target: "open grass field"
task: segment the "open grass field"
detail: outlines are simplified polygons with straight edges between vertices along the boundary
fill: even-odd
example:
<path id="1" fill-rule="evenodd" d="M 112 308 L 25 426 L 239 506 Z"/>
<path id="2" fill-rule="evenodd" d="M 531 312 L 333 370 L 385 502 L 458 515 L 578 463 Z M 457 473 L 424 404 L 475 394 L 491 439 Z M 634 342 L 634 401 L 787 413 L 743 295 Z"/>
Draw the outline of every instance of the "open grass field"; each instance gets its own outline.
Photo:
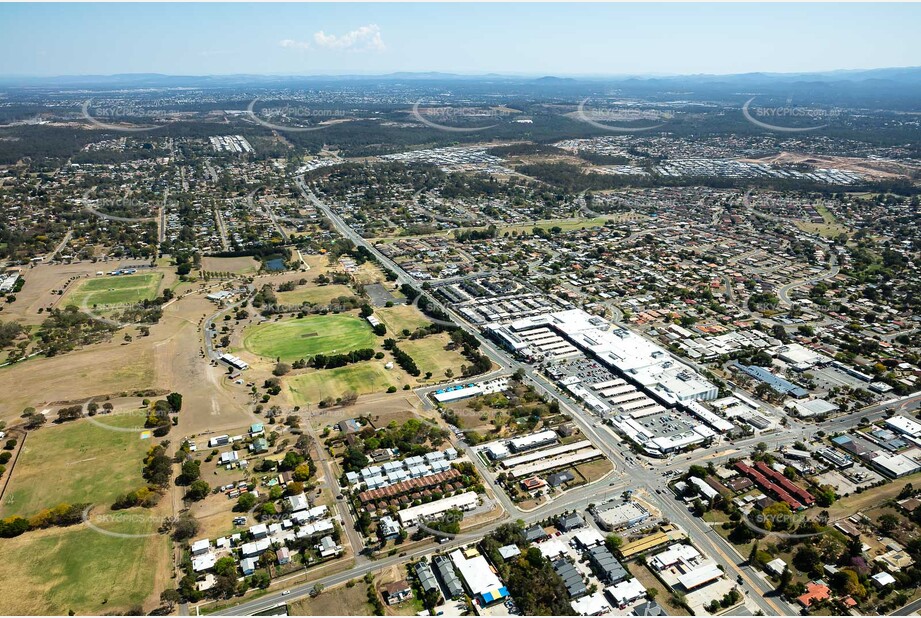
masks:
<path id="1" fill-rule="evenodd" d="M 446 350 L 445 347 L 451 342 L 450 336 L 445 333 L 438 333 L 421 339 L 400 341 L 399 348 L 409 354 L 423 373 L 432 372 L 434 380 L 445 379 L 445 371 L 450 369 L 454 376 L 461 376 L 461 366 L 468 361 L 456 350 Z"/>
<path id="2" fill-rule="evenodd" d="M 848 227 L 839 223 L 834 215 L 825 205 L 820 203 L 816 205 L 816 211 L 823 217 L 824 223 L 815 223 L 804 221 L 797 221 L 795 224 L 798 228 L 808 233 L 816 234 L 828 238 L 834 238 L 843 233 L 849 234 L 853 231 Z"/>
<path id="3" fill-rule="evenodd" d="M 334 299 L 343 296 L 349 297 L 356 296 L 355 292 L 347 286 L 335 284 L 323 286 L 315 286 L 310 284 L 288 292 L 276 292 L 279 304 L 288 305 L 298 305 L 306 302 L 314 304 L 328 304 Z"/>
<path id="4" fill-rule="evenodd" d="M 590 483 L 599 480 L 607 474 L 613 469 L 613 465 L 605 457 L 597 460 L 579 465 L 574 467 L 576 479 L 582 478 L 586 483 Z"/>
<path id="5" fill-rule="evenodd" d="M 367 601 L 367 584 L 360 578 L 356 578 L 356 583 L 350 588 L 345 585 L 325 591 L 315 598 L 304 598 L 288 605 L 288 615 L 295 616 L 320 616 L 324 615 L 347 616 L 371 615 L 372 607 Z"/>
<path id="6" fill-rule="evenodd" d="M 0 578 L 4 583 L 3 611 L 11 615 L 66 615 L 70 609 L 79 614 L 132 613 L 131 609 L 144 603 L 153 594 L 158 563 L 162 563 L 167 544 L 166 538 L 159 535 L 134 538 L 115 537 L 99 533 L 83 525 L 76 525 L 65 528 L 55 528 L 27 533 L 16 538 L 4 540 L 4 560 L 0 562 Z M 134 509 L 122 513 L 138 516 L 139 521 L 106 522 L 105 529 L 128 534 L 147 534 L 156 532 L 158 524 L 149 513 Z"/>
<path id="7" fill-rule="evenodd" d="M 317 354 L 337 354 L 363 348 L 375 347 L 377 342 L 370 325 L 364 320 L 355 315 L 343 315 L 309 316 L 298 319 L 294 318 L 268 322 L 249 327 L 244 334 L 243 344 L 246 349 L 256 355 L 288 361 L 311 357 Z"/>
<path id="8" fill-rule="evenodd" d="M 387 327 L 389 333 L 398 334 L 405 329 L 413 331 L 420 327 L 428 326 L 431 323 L 417 307 L 410 305 L 394 305 L 396 306 L 376 309 L 375 314 Z"/>
<path id="9" fill-rule="evenodd" d="M 132 275 L 112 276 L 101 276 L 83 281 L 68 294 L 62 304 L 66 306 L 71 304 L 81 307 L 91 307 L 97 305 L 110 305 L 132 303 L 154 298 L 157 294 L 160 283 L 163 277 L 162 273 L 153 272 Z"/>
<path id="10" fill-rule="evenodd" d="M 151 444 L 150 440 L 141 440 L 138 432 L 117 431 L 104 428 L 83 419 L 58 426 L 50 423 L 28 436 L 0 506 L 0 517 L 15 515 L 29 516 L 44 508 L 51 507 L 63 502 L 72 503 L 88 502 L 108 508 L 117 496 L 142 485 L 141 469 L 143 456 Z M 132 414 L 97 415 L 98 422 L 120 428 L 142 427 L 144 420 L 142 415 Z"/>
<path id="11" fill-rule="evenodd" d="M 4 395 L 0 399 L 0 418 L 8 421 L 19 415 L 26 406 L 33 406 L 40 410 L 43 402 L 84 399 L 93 396 L 150 388 L 154 385 L 154 352 L 149 348 L 132 345 L 122 345 L 116 340 L 50 358 L 38 357 L 10 366 L 0 368 L 0 390 Z"/>
<path id="12" fill-rule="evenodd" d="M 201 271 L 222 272 L 229 272 L 239 274 L 252 274 L 257 272 L 260 266 L 259 262 L 250 256 L 243 256 L 239 257 L 202 257 L 201 266 Z"/>
<path id="13" fill-rule="evenodd" d="M 406 376 L 402 371 L 396 368 L 389 370 L 384 368 L 384 362 L 375 360 L 333 369 L 312 372 L 289 378 L 285 380 L 290 392 L 292 401 L 300 406 L 309 403 L 315 404 L 325 397 L 336 398 L 351 390 L 360 395 L 385 391 L 392 385 L 399 388 L 406 383 Z"/>
<path id="14" fill-rule="evenodd" d="M 805 232 L 818 235 L 832 239 L 843 233 L 850 234 L 852 230 L 846 226 L 834 223 L 815 223 L 803 221 L 797 221 L 794 225 Z"/>
<path id="15" fill-rule="evenodd" d="M 859 493 L 854 493 L 837 501 L 827 509 L 829 513 L 829 519 L 832 521 L 858 513 L 883 504 L 887 501 L 896 497 L 908 483 L 917 484 L 921 478 L 921 473 L 916 473 L 911 475 L 897 479 L 880 487 Z"/>

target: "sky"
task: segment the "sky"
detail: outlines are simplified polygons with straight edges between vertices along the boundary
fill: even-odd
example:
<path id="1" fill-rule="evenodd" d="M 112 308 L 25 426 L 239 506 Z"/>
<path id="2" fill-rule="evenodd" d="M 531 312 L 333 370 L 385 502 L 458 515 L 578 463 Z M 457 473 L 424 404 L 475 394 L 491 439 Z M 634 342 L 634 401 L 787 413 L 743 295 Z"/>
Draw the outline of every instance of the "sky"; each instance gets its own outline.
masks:
<path id="1" fill-rule="evenodd" d="M 792 72 L 920 66 L 921 4 L 663 4 L 288 4 L 102 4 L 0 4 L 0 75 L 70 75 L 136 73 L 184 75 L 255 74 L 293 75 L 356 74 L 434 71 L 471 74 L 494 73 L 530 75 L 624 75 L 771 72 Z"/>

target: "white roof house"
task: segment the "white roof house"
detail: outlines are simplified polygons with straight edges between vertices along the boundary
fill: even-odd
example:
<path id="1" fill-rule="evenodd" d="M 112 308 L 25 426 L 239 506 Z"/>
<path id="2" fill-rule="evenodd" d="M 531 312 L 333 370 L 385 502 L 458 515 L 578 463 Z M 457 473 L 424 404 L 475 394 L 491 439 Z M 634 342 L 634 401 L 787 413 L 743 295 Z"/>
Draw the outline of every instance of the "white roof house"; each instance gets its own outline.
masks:
<path id="1" fill-rule="evenodd" d="M 324 557 L 337 554 L 341 550 L 341 546 L 337 545 L 330 535 L 322 538 L 317 547 L 321 556 Z"/>
<path id="2" fill-rule="evenodd" d="M 593 594 L 584 596 L 580 598 L 571 600 L 570 604 L 572 608 L 578 615 L 587 616 L 606 615 L 612 610 L 611 605 L 604 591 L 598 591 Z"/>
<path id="3" fill-rule="evenodd" d="M 536 545 L 544 557 L 551 560 L 566 553 L 566 546 L 560 539 L 552 538 Z"/>
<path id="4" fill-rule="evenodd" d="M 269 548 L 270 544 L 269 539 L 265 538 L 256 541 L 244 544 L 241 549 L 242 556 L 245 558 L 249 558 L 258 556 L 265 552 Z"/>
<path id="5" fill-rule="evenodd" d="M 574 539 L 580 547 L 587 548 L 604 543 L 604 536 L 599 533 L 598 531 L 593 528 L 585 528 L 574 535 Z"/>
<path id="6" fill-rule="evenodd" d="M 720 494 L 702 479 L 695 476 L 689 477 L 689 481 L 696 486 L 701 494 L 710 502 Z"/>
<path id="7" fill-rule="evenodd" d="M 605 588 L 605 592 L 612 601 L 619 606 L 623 606 L 636 600 L 646 596 L 646 588 L 635 578 L 631 578 L 618 583 L 618 584 Z"/>
<path id="8" fill-rule="evenodd" d="M 716 563 L 711 562 L 678 576 L 678 582 L 687 590 L 692 590 L 700 586 L 722 577 L 723 572 Z"/>
<path id="9" fill-rule="evenodd" d="M 205 554 L 197 556 L 192 558 L 193 571 L 199 572 L 211 569 L 215 565 L 217 558 L 215 554 L 209 552 Z"/>
<path id="10" fill-rule="evenodd" d="M 289 496 L 287 500 L 290 506 L 291 511 L 295 512 L 309 508 L 309 503 L 305 494 L 303 492 L 296 495 Z"/>
<path id="11" fill-rule="evenodd" d="M 546 430 L 525 436 L 508 440 L 508 444 L 513 450 L 517 452 L 557 441 L 558 437 L 555 431 L 551 430 Z"/>
<path id="12" fill-rule="evenodd" d="M 872 465 L 890 477 L 898 478 L 918 471 L 921 467 L 917 461 L 903 454 L 891 454 L 880 451 L 871 460 Z"/>
<path id="13" fill-rule="evenodd" d="M 765 568 L 771 573 L 777 576 L 781 575 L 787 566 L 784 560 L 780 558 L 776 558 L 765 565 Z"/>
<path id="14" fill-rule="evenodd" d="M 505 546 L 499 548 L 499 552 L 501 556 L 504 560 L 508 560 L 521 554 L 521 552 L 517 545 L 513 544 Z"/>
<path id="15" fill-rule="evenodd" d="M 253 573 L 257 567 L 258 563 L 257 559 L 253 558 L 243 558 L 240 562 L 241 569 L 245 576 Z"/>
<path id="16" fill-rule="evenodd" d="M 649 561 L 649 565 L 653 567 L 657 572 L 680 563 L 687 565 L 695 565 L 703 557 L 696 548 L 688 544 L 676 543 L 664 551 L 656 555 Z"/>
<path id="17" fill-rule="evenodd" d="M 309 523 L 301 527 L 296 534 L 297 538 L 301 538 L 327 532 L 334 530 L 334 525 L 331 519 L 325 519 L 313 523 Z"/>
<path id="18" fill-rule="evenodd" d="M 886 586 L 891 585 L 896 583 L 896 579 L 892 575 L 884 571 L 882 571 L 872 576 L 871 578 L 876 586 L 881 588 Z"/>
<path id="19" fill-rule="evenodd" d="M 191 551 L 193 556 L 197 556 L 209 551 L 211 547 L 210 539 L 200 539 L 191 544 Z"/>
<path id="20" fill-rule="evenodd" d="M 500 460 L 509 456 L 510 452 L 507 446 L 501 442 L 494 442 L 486 445 L 485 450 L 490 458 L 494 460 Z"/>
<path id="21" fill-rule="evenodd" d="M 405 526 L 414 524 L 421 518 L 431 517 L 452 509 L 470 510 L 476 507 L 478 503 L 478 498 L 476 492 L 465 492 L 460 494 L 424 504 L 400 510 L 398 515 L 401 525 Z"/>
<path id="22" fill-rule="evenodd" d="M 469 559 L 465 558 L 461 550 L 456 550 L 449 555 L 451 559 L 467 586 L 473 596 L 499 588 L 503 585 L 493 572 L 485 558 L 479 555 Z"/>

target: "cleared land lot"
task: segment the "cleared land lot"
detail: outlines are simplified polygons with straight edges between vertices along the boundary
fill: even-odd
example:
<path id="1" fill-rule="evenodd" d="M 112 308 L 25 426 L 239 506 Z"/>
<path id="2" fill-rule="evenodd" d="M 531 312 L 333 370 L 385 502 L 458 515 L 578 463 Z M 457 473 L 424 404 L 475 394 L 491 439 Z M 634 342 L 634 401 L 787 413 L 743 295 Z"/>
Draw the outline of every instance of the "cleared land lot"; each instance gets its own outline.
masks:
<path id="1" fill-rule="evenodd" d="M 158 570 L 162 569 L 167 542 L 165 537 L 158 535 L 136 538 L 115 537 L 99 533 L 82 525 L 26 533 L 13 539 L 4 539 L 4 560 L 0 562 L 0 578 L 4 583 L 3 611 L 9 615 L 66 615 L 70 609 L 79 614 L 123 613 L 143 604 L 152 595 Z M 155 534 L 158 524 L 152 513 L 133 509 L 122 513 L 136 518 L 125 517 L 122 522 L 107 522 L 104 529 L 127 534 Z"/>
<path id="2" fill-rule="evenodd" d="M 78 503 L 87 502 L 108 508 L 118 494 L 123 494 L 144 484 L 141 474 L 142 460 L 146 451 L 151 445 L 151 440 L 141 440 L 139 431 L 117 431 L 100 427 L 84 419 L 59 426 L 49 424 L 30 434 L 25 443 L 0 507 L 0 516 L 22 515 L 27 517 L 43 509 L 62 503 Z M 141 414 L 123 414 L 99 415 L 93 419 L 116 428 L 143 427 L 144 418 Z"/>
<path id="3" fill-rule="evenodd" d="M 310 316 L 299 319 L 294 318 L 264 323 L 250 327 L 244 334 L 243 344 L 246 349 L 257 355 L 289 361 L 311 357 L 317 354 L 337 354 L 359 349 L 375 347 L 377 342 L 369 324 L 361 318 L 350 315 L 329 315 L 325 316 Z"/>
<path id="4" fill-rule="evenodd" d="M 248 274 L 257 272 L 260 266 L 260 262 L 249 256 L 241 257 L 203 257 L 201 261 L 201 270 L 213 272 L 228 272 L 240 274 Z"/>
<path id="5" fill-rule="evenodd" d="M 315 404 L 325 397 L 336 398 L 351 390 L 360 395 L 369 393 L 385 391 L 392 385 L 399 388 L 407 382 L 405 374 L 396 368 L 390 370 L 384 369 L 384 361 L 369 361 L 333 369 L 313 372 L 286 379 L 286 383 L 290 391 L 293 402 L 300 405 L 311 403 Z"/>
<path id="6" fill-rule="evenodd" d="M 365 285 L 384 282 L 386 279 L 382 270 L 377 266 L 370 262 L 366 262 L 358 266 L 356 270 L 352 275 L 355 281 L 360 284 Z"/>
<path id="7" fill-rule="evenodd" d="M 456 350 L 446 350 L 445 348 L 451 341 L 450 336 L 445 333 L 440 333 L 420 339 L 403 341 L 399 342 L 399 348 L 409 354 L 416 363 L 422 373 L 432 372 L 434 379 L 439 380 L 445 377 L 444 372 L 450 368 L 455 376 L 461 376 L 461 366 L 468 361 Z"/>
<path id="8" fill-rule="evenodd" d="M 920 475 L 915 474 L 895 480 L 881 487 L 875 488 L 871 491 L 865 491 L 859 494 L 854 494 L 836 501 L 828 510 L 831 522 L 883 504 L 888 500 L 895 498 L 908 483 L 918 483 Z"/>
<path id="9" fill-rule="evenodd" d="M 315 598 L 308 598 L 289 604 L 288 609 L 288 616 L 320 616 L 324 615 L 347 616 L 372 615 L 372 606 L 367 601 L 367 585 L 362 579 L 357 579 L 351 589 L 345 585 L 329 590 L 325 590 Z"/>
<path id="10" fill-rule="evenodd" d="M 798 228 L 808 233 L 820 235 L 826 238 L 834 238 L 843 233 L 850 234 L 853 230 L 844 225 L 832 223 L 816 223 L 805 221 L 796 221 L 795 224 Z"/>
<path id="11" fill-rule="evenodd" d="M 43 402 L 84 399 L 93 396 L 150 388 L 154 383 L 153 350 L 139 345 L 146 340 L 137 340 L 133 345 L 122 345 L 120 341 L 115 340 L 51 358 L 38 357 L 10 366 L 0 368 L 0 392 L 5 393 L 0 399 L 0 417 L 8 421 L 19 415 L 26 406 L 33 406 L 40 410 Z"/>
<path id="12" fill-rule="evenodd" d="M 399 334 L 404 328 L 413 331 L 420 327 L 424 327 L 429 325 L 430 321 L 423 315 L 419 309 L 411 305 L 399 305 L 393 307 L 377 309 L 374 314 L 379 319 L 387 326 L 388 333 Z"/>
<path id="13" fill-rule="evenodd" d="M 355 292 L 349 287 L 344 285 L 333 284 L 325 286 L 303 286 L 292 291 L 284 292 L 276 292 L 279 304 L 288 305 L 298 305 L 303 303 L 322 304 L 328 304 L 334 299 L 343 296 L 349 297 L 356 296 Z"/>
<path id="14" fill-rule="evenodd" d="M 112 276 L 102 276 L 84 281 L 66 296 L 63 306 L 74 304 L 79 307 L 91 307 L 95 305 L 112 305 L 138 302 L 156 297 L 163 274 L 152 272 L 143 274 Z"/>

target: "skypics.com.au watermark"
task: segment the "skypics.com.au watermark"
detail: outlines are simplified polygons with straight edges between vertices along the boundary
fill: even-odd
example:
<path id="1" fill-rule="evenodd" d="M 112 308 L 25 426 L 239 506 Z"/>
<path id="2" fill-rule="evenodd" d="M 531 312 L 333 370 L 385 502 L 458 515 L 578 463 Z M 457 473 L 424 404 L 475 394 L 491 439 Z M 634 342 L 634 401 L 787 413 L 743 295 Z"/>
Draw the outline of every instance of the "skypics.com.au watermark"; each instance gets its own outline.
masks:
<path id="1" fill-rule="evenodd" d="M 816 519 L 808 519 L 804 513 L 766 513 L 759 511 L 742 517 L 743 524 L 756 533 L 763 535 L 773 535 L 782 539 L 800 540 L 825 534 L 822 530 L 817 530 L 816 527 L 824 527 L 828 522 L 827 518 L 821 515 Z"/>
<path id="2" fill-rule="evenodd" d="M 140 433 L 146 431 L 154 431 L 150 428 L 145 427 L 145 423 L 149 417 L 149 410 L 145 406 L 136 409 L 113 412 L 98 413 L 91 415 L 85 411 L 84 416 L 88 422 L 102 429 L 124 433 Z M 137 424 L 129 427 L 121 427 L 109 424 L 103 421 L 107 418 L 127 418 L 136 419 Z"/>
<path id="3" fill-rule="evenodd" d="M 767 106 L 750 106 L 757 97 L 752 97 L 745 102 L 742 108 L 743 115 L 747 121 L 754 125 L 771 131 L 791 133 L 811 132 L 828 127 L 828 121 L 839 117 L 842 112 L 839 108 L 826 109 L 787 105 L 771 107 Z M 807 122 L 807 126 L 784 126 L 785 118 L 797 122 Z"/>
<path id="4" fill-rule="evenodd" d="M 129 122 L 138 117 L 138 109 L 118 106 L 108 106 L 99 110 L 94 115 L 89 112 L 92 99 L 87 99 L 83 104 L 81 110 L 83 118 L 97 128 L 113 131 L 132 133 L 137 132 L 149 131 L 161 128 L 164 125 L 136 126 L 126 126 L 109 122 L 103 122 L 100 118 L 108 120 L 114 120 L 123 119 Z"/>
<path id="5" fill-rule="evenodd" d="M 112 215 L 98 209 L 122 211 L 153 210 L 157 208 L 154 204 L 145 201 L 137 200 L 130 198 L 101 198 L 103 199 L 93 200 L 92 204 L 87 200 L 83 206 L 84 210 L 102 219 L 120 222 L 133 223 L 156 222 L 156 216 L 140 217 L 128 217 Z"/>
<path id="6" fill-rule="evenodd" d="M 313 120 L 319 120 L 341 119 L 349 116 L 345 111 L 337 109 L 317 109 L 286 104 L 282 106 L 274 106 L 262 110 L 263 118 L 258 115 L 255 110 L 255 105 L 258 99 L 253 99 L 247 107 L 246 111 L 249 118 L 261 126 L 277 131 L 288 132 L 306 132 L 317 131 L 327 128 L 329 124 L 320 123 L 315 126 L 300 126 L 285 124 L 279 124 L 265 118 L 284 118 L 296 119 L 303 118 Z"/>
<path id="7" fill-rule="evenodd" d="M 97 533 L 116 538 L 130 539 L 147 538 L 160 535 L 179 520 L 171 516 L 164 517 L 145 512 L 122 512 L 116 511 L 92 515 L 91 512 L 94 506 L 90 505 L 82 512 L 81 516 L 83 525 Z M 122 527 L 135 528 L 142 527 L 154 527 L 152 532 L 137 533 L 119 532 L 113 529 Z"/>
<path id="8" fill-rule="evenodd" d="M 413 105 L 411 113 L 412 117 L 419 122 L 429 127 L 448 132 L 469 133 L 483 131 L 498 126 L 499 123 L 495 122 L 482 126 L 460 126 L 472 122 L 492 121 L 511 116 L 516 112 L 499 108 L 459 106 L 438 106 L 424 105 L 423 100 L 419 98 Z"/>
<path id="9" fill-rule="evenodd" d="M 662 114 L 661 118 L 666 121 L 650 125 L 638 126 L 622 126 L 609 124 L 609 122 L 621 122 L 631 119 L 624 109 L 607 107 L 585 109 L 590 98 L 586 98 L 579 103 L 575 115 L 578 120 L 594 127 L 608 132 L 621 133 L 636 133 L 658 129 L 666 124 L 672 117 L 668 114 Z"/>

